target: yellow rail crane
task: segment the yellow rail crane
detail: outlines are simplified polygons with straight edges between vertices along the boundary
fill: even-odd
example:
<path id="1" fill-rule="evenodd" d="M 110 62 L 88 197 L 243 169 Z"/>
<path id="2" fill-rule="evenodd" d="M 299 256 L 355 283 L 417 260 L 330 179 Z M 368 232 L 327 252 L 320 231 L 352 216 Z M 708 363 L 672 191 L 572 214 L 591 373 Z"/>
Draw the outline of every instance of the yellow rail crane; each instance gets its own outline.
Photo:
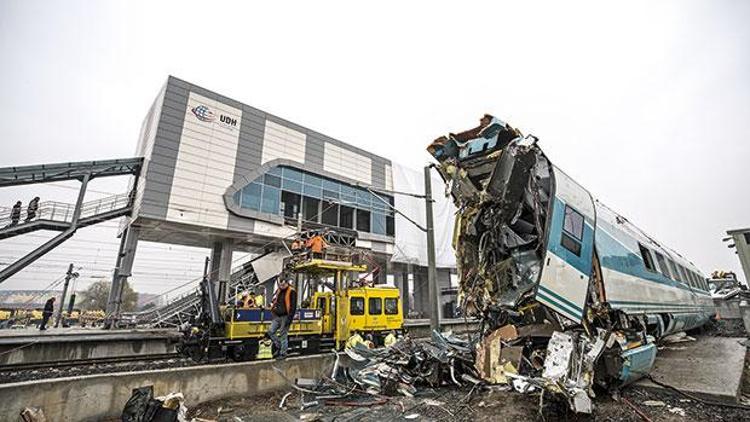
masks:
<path id="1" fill-rule="evenodd" d="M 299 301 L 308 305 L 298 308 L 289 327 L 288 335 L 290 350 L 302 353 L 315 353 L 323 349 L 341 349 L 354 330 L 372 335 L 375 345 L 380 344 L 389 331 L 400 332 L 403 328 L 403 315 L 399 290 L 395 287 L 363 285 L 357 277 L 367 271 L 367 266 L 356 264 L 348 260 L 310 259 L 291 265 L 290 273 L 295 275 L 299 274 L 321 280 L 330 280 L 323 283 L 323 291 L 315 291 L 306 297 L 300 297 Z M 226 357 L 239 361 L 269 357 L 260 350 L 274 316 L 267 308 L 255 307 L 246 308 L 233 305 L 219 306 L 216 302 L 212 284 L 205 279 L 201 284 L 203 300 L 202 310 L 198 321 L 183 332 L 184 336 L 179 348 L 183 354 L 197 361 L 222 359 Z"/>

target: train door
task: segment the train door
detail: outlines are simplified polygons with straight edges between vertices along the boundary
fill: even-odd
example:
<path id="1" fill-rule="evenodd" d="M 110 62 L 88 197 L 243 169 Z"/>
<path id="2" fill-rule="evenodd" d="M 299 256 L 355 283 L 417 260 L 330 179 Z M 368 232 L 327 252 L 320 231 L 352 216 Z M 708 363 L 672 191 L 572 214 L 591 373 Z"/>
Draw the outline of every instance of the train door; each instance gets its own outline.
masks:
<path id="1" fill-rule="evenodd" d="M 542 272 L 536 295 L 537 300 L 572 320 L 578 322 L 582 321 L 592 270 L 592 262 L 594 247 L 594 231 L 596 217 L 593 199 L 588 192 L 556 167 L 553 167 L 555 185 L 551 219 L 548 225 L 547 242 L 547 249 L 543 264 Z"/>
<path id="2" fill-rule="evenodd" d="M 331 295 L 318 295 L 316 302 L 315 307 L 320 310 L 322 317 L 322 332 L 325 334 L 331 334 L 333 331 L 333 322 L 332 307 L 330 303 L 333 296 Z"/>

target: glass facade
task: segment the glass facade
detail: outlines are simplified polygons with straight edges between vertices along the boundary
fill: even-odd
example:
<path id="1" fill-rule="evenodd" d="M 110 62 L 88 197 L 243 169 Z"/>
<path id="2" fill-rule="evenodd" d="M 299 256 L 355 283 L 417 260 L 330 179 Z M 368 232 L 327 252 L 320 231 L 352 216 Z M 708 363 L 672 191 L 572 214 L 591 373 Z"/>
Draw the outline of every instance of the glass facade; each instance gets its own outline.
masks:
<path id="1" fill-rule="evenodd" d="M 276 166 L 244 187 L 234 195 L 234 200 L 240 207 L 293 220 L 297 219 L 300 212 L 304 221 L 377 234 L 394 236 L 394 212 L 383 200 L 393 206 L 393 197 L 381 194 L 375 195 L 367 190 L 301 170 L 284 166 Z"/>

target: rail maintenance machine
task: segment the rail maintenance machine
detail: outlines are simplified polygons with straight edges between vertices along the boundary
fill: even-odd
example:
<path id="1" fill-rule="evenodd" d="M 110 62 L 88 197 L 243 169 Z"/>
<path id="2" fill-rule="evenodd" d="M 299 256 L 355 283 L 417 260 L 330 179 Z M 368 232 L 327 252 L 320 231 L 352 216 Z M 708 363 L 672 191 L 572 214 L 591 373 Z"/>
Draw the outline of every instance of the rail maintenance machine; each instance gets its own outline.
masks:
<path id="1" fill-rule="evenodd" d="M 401 332 L 403 328 L 403 315 L 400 295 L 398 288 L 387 286 L 373 286 L 357 277 L 367 272 L 367 266 L 352 262 L 352 254 L 334 259 L 307 259 L 296 262 L 288 267 L 291 275 L 301 275 L 317 281 L 318 287 L 303 290 L 310 293 L 305 297 L 298 293 L 299 306 L 288 331 L 289 351 L 305 354 L 316 353 L 322 350 L 341 349 L 354 331 L 372 335 L 375 345 L 381 345 L 384 338 L 390 331 Z M 196 321 L 183 330 L 183 337 L 178 349 L 184 355 L 196 361 L 229 359 L 241 361 L 270 358 L 270 354 L 262 352 L 263 344 L 269 344 L 266 333 L 270 327 L 273 317 L 268 307 L 252 307 L 246 308 L 232 304 L 219 306 L 213 284 L 205 279 L 201 282 L 202 300 L 202 309 Z"/>

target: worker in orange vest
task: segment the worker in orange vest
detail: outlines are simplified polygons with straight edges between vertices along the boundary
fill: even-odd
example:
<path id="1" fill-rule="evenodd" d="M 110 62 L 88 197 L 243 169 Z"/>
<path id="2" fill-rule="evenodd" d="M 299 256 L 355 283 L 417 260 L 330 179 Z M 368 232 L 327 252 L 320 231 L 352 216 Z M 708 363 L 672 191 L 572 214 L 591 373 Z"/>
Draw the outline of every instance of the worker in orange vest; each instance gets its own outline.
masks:
<path id="1" fill-rule="evenodd" d="M 324 258 L 324 254 L 325 250 L 328 246 L 322 235 L 317 233 L 308 240 L 308 246 L 313 258 Z"/>
<path id="2" fill-rule="evenodd" d="M 286 359 L 288 348 L 288 331 L 296 312 L 297 296 L 295 289 L 291 285 L 289 276 L 279 276 L 278 287 L 273 298 L 270 310 L 273 316 L 272 322 L 267 334 L 271 340 L 277 353 L 277 358 L 282 359 Z"/>

